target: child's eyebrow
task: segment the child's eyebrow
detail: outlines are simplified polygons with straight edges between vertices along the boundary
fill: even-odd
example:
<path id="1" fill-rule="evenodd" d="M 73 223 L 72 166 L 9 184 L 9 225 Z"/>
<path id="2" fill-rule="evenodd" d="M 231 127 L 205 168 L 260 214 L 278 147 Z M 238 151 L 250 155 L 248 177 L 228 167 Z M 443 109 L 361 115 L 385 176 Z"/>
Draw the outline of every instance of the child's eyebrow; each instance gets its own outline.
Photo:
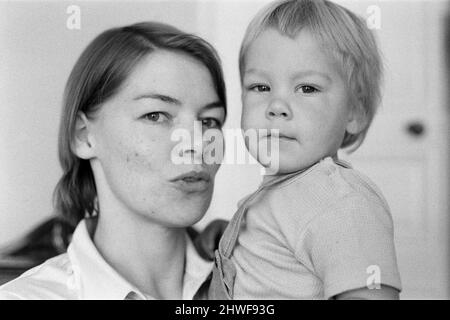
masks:
<path id="1" fill-rule="evenodd" d="M 254 68 L 249 68 L 251 69 L 246 69 L 244 72 L 245 75 L 250 74 L 258 75 L 263 76 L 267 73 L 266 71 Z"/>
<path id="2" fill-rule="evenodd" d="M 301 71 L 295 72 L 290 76 L 291 80 L 294 80 L 307 77 L 310 76 L 318 76 L 322 78 L 329 83 L 333 82 L 332 81 L 332 78 L 327 73 L 315 70 L 303 70 L 305 71 Z M 245 75 L 253 75 L 251 74 L 258 76 L 265 76 L 268 72 L 265 71 L 260 69 L 251 68 L 244 71 Z"/>
<path id="3" fill-rule="evenodd" d="M 320 71 L 312 70 L 304 70 L 306 71 L 294 72 L 296 73 L 292 74 L 291 79 L 293 80 L 310 76 L 318 76 L 325 79 L 328 82 L 332 82 L 332 78 L 326 73 Z"/>

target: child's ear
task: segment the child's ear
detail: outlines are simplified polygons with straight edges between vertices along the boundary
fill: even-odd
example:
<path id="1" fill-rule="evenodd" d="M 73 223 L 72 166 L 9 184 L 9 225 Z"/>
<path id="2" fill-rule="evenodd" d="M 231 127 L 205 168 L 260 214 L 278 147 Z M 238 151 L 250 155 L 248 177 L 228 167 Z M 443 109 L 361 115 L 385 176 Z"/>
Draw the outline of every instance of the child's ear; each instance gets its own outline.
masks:
<path id="1" fill-rule="evenodd" d="M 73 151 L 79 158 L 83 159 L 88 160 L 94 157 L 93 139 L 91 134 L 89 130 L 90 130 L 89 121 L 86 116 L 83 112 L 78 112 L 75 125 L 74 140 L 71 147 Z"/>
<path id="2" fill-rule="evenodd" d="M 352 107 L 350 111 L 346 128 L 346 132 L 353 135 L 359 134 L 361 132 L 366 128 L 367 122 L 366 112 L 365 112 L 363 107 L 361 103 L 358 102 L 357 104 Z"/>

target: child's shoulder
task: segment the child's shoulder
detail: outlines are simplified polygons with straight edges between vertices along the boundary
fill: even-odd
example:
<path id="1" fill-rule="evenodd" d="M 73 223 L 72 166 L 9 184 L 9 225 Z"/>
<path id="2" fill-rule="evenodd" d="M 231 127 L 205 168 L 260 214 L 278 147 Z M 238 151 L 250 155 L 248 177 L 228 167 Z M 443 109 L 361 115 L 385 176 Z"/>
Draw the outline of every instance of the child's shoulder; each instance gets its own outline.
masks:
<path id="1" fill-rule="evenodd" d="M 297 197 L 305 198 L 302 195 L 308 196 L 309 199 L 327 204 L 331 202 L 340 200 L 350 195 L 355 195 L 359 194 L 364 197 L 372 198 L 373 200 L 386 202 L 380 190 L 370 178 L 355 169 L 348 163 L 340 160 L 336 161 L 329 157 L 322 160 L 303 173 L 279 185 L 274 191 L 282 195 L 289 196 L 297 195 Z"/>
<path id="2" fill-rule="evenodd" d="M 299 212 L 302 212 L 303 218 L 308 220 L 319 214 L 326 212 L 332 212 L 338 208 L 345 211 L 345 206 L 353 206 L 367 207 L 368 211 L 372 208 L 378 208 L 389 213 L 389 208 L 381 192 L 375 184 L 366 176 L 353 168 L 347 163 L 340 161 L 335 161 L 331 158 L 325 158 L 302 174 L 295 177 L 273 189 L 270 193 L 270 201 L 274 203 L 274 207 L 281 206 L 284 213 L 291 211 L 298 218 Z"/>
<path id="3" fill-rule="evenodd" d="M 314 230 L 321 229 L 337 233 L 359 233 L 370 225 L 371 230 L 381 231 L 390 234 L 393 229 L 392 217 L 388 206 L 381 193 L 372 181 L 364 175 L 349 166 L 340 162 L 336 163 L 330 158 L 318 163 L 303 174 L 284 182 L 266 194 L 264 207 L 269 208 L 272 216 L 280 230 L 293 248 L 297 248 L 300 239 L 307 234 L 317 234 Z"/>

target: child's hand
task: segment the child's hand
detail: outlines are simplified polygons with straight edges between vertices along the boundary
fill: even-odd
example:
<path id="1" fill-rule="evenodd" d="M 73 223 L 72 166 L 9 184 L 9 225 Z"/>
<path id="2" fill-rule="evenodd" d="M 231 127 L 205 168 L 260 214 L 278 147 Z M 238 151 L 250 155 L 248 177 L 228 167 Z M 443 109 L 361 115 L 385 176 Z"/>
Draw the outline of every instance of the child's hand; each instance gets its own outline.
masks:
<path id="1" fill-rule="evenodd" d="M 194 240 L 194 245 L 201 257 L 207 260 L 214 260 L 214 252 L 218 247 L 219 242 L 222 235 L 224 231 L 228 224 L 228 221 L 219 219 L 213 221 L 208 225 L 205 228 L 202 232 L 198 233 Z"/>

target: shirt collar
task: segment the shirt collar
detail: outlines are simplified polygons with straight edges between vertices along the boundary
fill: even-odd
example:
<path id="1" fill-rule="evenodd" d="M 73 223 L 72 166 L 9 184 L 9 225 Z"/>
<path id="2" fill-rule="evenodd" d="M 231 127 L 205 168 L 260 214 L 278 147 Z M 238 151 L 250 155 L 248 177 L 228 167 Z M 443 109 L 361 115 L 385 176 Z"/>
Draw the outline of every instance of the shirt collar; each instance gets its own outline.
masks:
<path id="1" fill-rule="evenodd" d="M 140 291 L 125 279 L 107 263 L 98 251 L 90 237 L 86 223 L 86 220 L 82 220 L 77 227 L 72 237 L 72 241 L 67 250 L 69 258 L 72 264 L 75 285 L 81 299 L 94 300 L 100 300 L 147 299 L 154 299 L 153 297 L 147 296 Z M 186 234 L 187 240 L 185 270 L 182 298 L 191 300 L 212 271 L 213 263 L 202 259 L 197 252 L 190 238 Z"/>
<path id="2" fill-rule="evenodd" d="M 187 242 L 186 250 L 185 271 L 183 283 L 183 291 L 182 296 L 183 300 L 192 300 L 202 285 L 207 279 L 210 275 L 212 271 L 213 267 L 213 261 L 208 261 L 203 259 L 198 253 L 190 237 L 186 234 Z"/>
<path id="3" fill-rule="evenodd" d="M 305 169 L 303 169 L 293 172 L 284 174 L 270 175 L 268 174 L 263 176 L 262 186 L 263 185 L 267 185 L 276 180 L 276 179 L 283 180 L 287 178 L 301 174 L 307 171 L 311 168 L 320 163 L 335 164 L 339 165 L 346 168 L 352 168 L 352 165 L 350 163 L 339 158 L 337 156 L 329 157 L 329 156 L 322 159 L 317 162 L 309 167 Z"/>

